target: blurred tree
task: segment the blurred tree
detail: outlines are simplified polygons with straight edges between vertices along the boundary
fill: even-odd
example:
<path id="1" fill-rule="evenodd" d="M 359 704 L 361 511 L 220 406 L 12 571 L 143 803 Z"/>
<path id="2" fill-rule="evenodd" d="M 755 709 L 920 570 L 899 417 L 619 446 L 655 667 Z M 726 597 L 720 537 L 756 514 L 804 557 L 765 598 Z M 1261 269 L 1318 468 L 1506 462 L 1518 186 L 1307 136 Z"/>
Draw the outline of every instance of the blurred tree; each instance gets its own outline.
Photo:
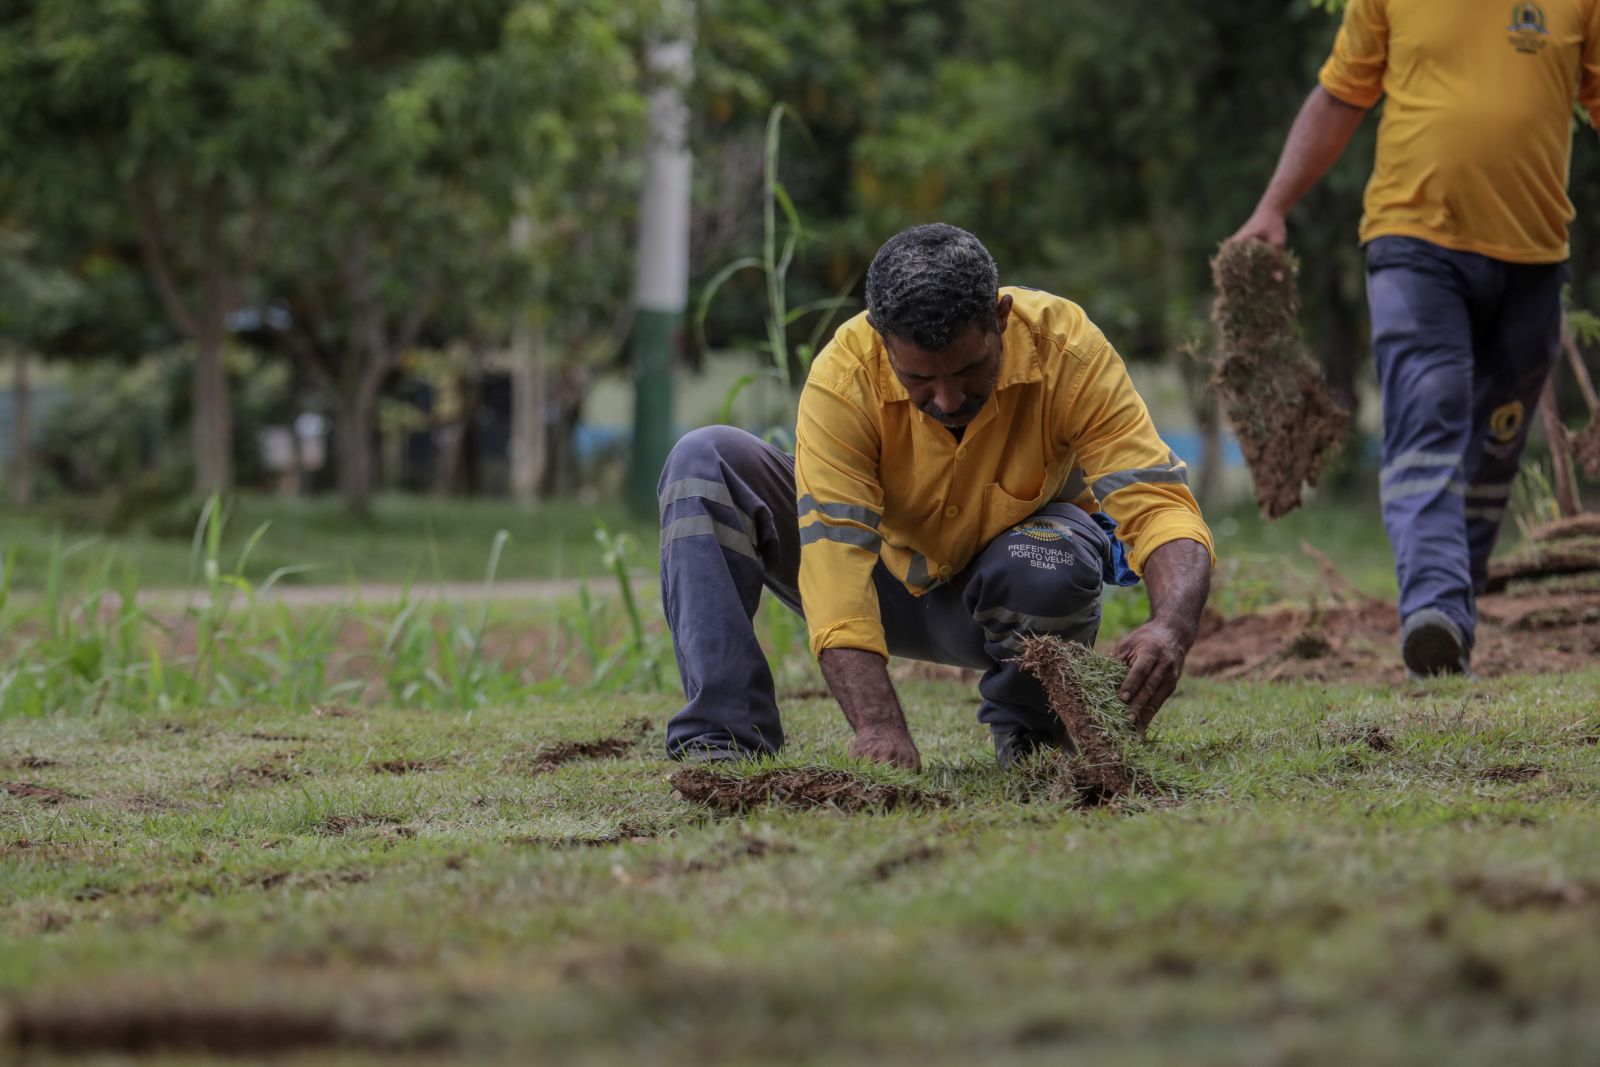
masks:
<path id="1" fill-rule="evenodd" d="M 194 345 L 193 438 L 196 487 L 203 492 L 227 487 L 231 479 L 231 412 L 222 349 L 229 315 L 248 299 L 278 183 L 292 174 L 335 55 L 349 43 L 317 4 L 295 0 L 237 3 L 230 0 L 91 2 L 64 0 L 18 0 L 8 6 L 0 30 L 0 167 L 18 191 L 24 217 L 62 217 L 112 202 L 122 208 L 126 231 L 137 234 L 145 268 L 171 325 Z"/>

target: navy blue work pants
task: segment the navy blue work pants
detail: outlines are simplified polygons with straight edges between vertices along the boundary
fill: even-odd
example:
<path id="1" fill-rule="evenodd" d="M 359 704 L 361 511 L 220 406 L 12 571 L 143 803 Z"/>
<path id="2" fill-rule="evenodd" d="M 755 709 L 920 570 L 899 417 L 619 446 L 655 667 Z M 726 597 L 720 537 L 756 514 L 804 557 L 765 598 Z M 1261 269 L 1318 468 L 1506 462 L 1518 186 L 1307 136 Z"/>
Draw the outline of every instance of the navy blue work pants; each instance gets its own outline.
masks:
<path id="1" fill-rule="evenodd" d="M 1378 237 L 1365 246 L 1373 343 L 1382 396 L 1384 435 L 1380 490 L 1384 520 L 1395 555 L 1402 620 L 1423 608 L 1436 608 L 1456 622 L 1470 643 L 1476 623 L 1475 598 L 1486 582 L 1489 557 L 1507 508 L 1531 418 L 1559 350 L 1560 295 L 1566 276 L 1565 264 L 1513 264 L 1407 237 Z"/>
<path id="2" fill-rule="evenodd" d="M 802 612 L 798 588 L 800 546 L 793 457 L 741 430 L 715 425 L 686 434 L 671 452 L 660 481 L 662 601 L 673 639 L 687 704 L 668 725 L 667 749 L 674 756 L 696 747 L 749 754 L 777 752 L 784 739 L 769 666 L 754 631 L 753 618 L 764 587 L 794 611 Z M 890 654 L 980 670 L 978 719 L 1000 733 L 1022 728 L 1054 738 L 1063 734 L 1038 682 L 1011 661 L 1022 633 L 1049 633 L 1092 646 L 1099 627 L 1102 578 L 1111 556 L 1110 538 L 1080 508 L 1063 501 L 1046 505 L 1030 520 L 1027 534 L 1013 528 L 992 541 L 965 570 L 916 598 L 879 562 L 872 573 Z"/>

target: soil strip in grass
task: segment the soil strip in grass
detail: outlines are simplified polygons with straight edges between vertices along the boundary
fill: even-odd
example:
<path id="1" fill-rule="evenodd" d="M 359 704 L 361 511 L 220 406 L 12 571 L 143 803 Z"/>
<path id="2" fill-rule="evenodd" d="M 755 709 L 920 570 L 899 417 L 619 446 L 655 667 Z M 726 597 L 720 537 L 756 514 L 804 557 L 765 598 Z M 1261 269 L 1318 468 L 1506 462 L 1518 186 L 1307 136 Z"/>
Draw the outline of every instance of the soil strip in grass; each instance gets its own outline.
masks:
<path id="1" fill-rule="evenodd" d="M 18 782 L 0 781 L 0 791 L 18 797 L 34 799 L 46 804 L 52 805 L 74 800 L 84 799 L 82 796 L 61 790 L 30 783 Z"/>
<path id="2" fill-rule="evenodd" d="M 529 769 L 534 775 L 547 773 L 567 763 L 582 760 L 614 758 L 624 755 L 633 750 L 653 726 L 646 718 L 628 719 L 623 725 L 625 731 L 615 735 L 589 740 L 562 741 L 545 747 L 534 756 Z"/>
<path id="3" fill-rule="evenodd" d="M 875 782 L 847 771 L 822 768 L 805 768 L 763 771 L 747 775 L 728 774 L 706 766 L 690 766 L 680 769 L 671 776 L 671 784 L 684 799 L 724 813 L 739 814 L 769 803 L 802 809 L 831 808 L 852 813 L 870 810 L 888 810 L 933 802 L 933 798 L 914 786 Z"/>

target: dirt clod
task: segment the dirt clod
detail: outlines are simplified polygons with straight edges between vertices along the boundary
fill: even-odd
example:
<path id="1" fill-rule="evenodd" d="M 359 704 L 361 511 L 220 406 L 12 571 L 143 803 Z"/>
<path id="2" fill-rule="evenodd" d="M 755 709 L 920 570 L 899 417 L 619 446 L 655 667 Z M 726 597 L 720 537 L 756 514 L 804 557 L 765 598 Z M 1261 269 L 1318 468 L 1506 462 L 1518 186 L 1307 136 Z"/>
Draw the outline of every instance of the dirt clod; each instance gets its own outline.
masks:
<path id="1" fill-rule="evenodd" d="M 0 791 L 14 796 L 36 800 L 48 805 L 53 805 L 73 800 L 84 799 L 79 795 L 49 787 L 23 782 L 0 781 Z"/>
<path id="2" fill-rule="evenodd" d="M 1258 507 L 1267 518 L 1277 518 L 1300 505 L 1303 484 L 1315 487 L 1330 451 L 1342 440 L 1351 416 L 1329 395 L 1319 366 L 1306 348 L 1300 332 L 1296 260 L 1255 241 L 1226 241 L 1211 262 L 1217 296 L 1212 315 L 1219 334 L 1219 355 L 1212 360 L 1213 384 L 1250 468 Z"/>
<path id="3" fill-rule="evenodd" d="M 1096 654 L 1080 645 L 1050 636 L 1035 635 L 1022 638 L 1019 664 L 1042 683 L 1052 709 L 1063 723 L 1076 751 L 1060 755 L 1061 767 L 1085 805 L 1094 805 L 1132 792 L 1136 778 L 1126 762 L 1125 752 L 1136 730 L 1126 706 L 1118 699 L 1118 687 L 1128 671 L 1122 663 Z"/>
<path id="4" fill-rule="evenodd" d="M 537 775 L 549 772 L 564 764 L 580 760 L 615 758 L 630 752 L 652 728 L 650 721 L 642 717 L 625 721 L 622 733 L 591 740 L 562 741 L 546 746 L 534 755 L 528 765 L 529 773 Z"/>
<path id="5" fill-rule="evenodd" d="M 843 811 L 890 810 L 932 800 L 918 788 L 871 781 L 853 773 L 835 769 L 809 768 L 764 771 L 748 775 L 727 774 L 707 766 L 687 766 L 675 772 L 669 781 L 683 799 L 726 813 L 742 813 L 768 803 L 804 809 L 831 807 Z"/>

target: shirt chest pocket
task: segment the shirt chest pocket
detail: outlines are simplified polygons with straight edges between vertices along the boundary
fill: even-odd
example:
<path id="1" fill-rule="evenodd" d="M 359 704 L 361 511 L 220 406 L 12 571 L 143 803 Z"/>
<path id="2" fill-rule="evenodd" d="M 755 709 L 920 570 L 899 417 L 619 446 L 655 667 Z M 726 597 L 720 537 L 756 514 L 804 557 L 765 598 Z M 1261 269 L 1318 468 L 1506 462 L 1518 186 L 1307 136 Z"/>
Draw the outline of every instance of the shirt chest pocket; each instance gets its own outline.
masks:
<path id="1" fill-rule="evenodd" d="M 987 531 L 992 531 L 996 534 L 1022 521 L 1037 511 L 1044 504 L 1042 481 L 1030 499 L 1013 495 L 999 482 L 988 485 L 984 493 L 984 508 L 983 525 Z"/>

